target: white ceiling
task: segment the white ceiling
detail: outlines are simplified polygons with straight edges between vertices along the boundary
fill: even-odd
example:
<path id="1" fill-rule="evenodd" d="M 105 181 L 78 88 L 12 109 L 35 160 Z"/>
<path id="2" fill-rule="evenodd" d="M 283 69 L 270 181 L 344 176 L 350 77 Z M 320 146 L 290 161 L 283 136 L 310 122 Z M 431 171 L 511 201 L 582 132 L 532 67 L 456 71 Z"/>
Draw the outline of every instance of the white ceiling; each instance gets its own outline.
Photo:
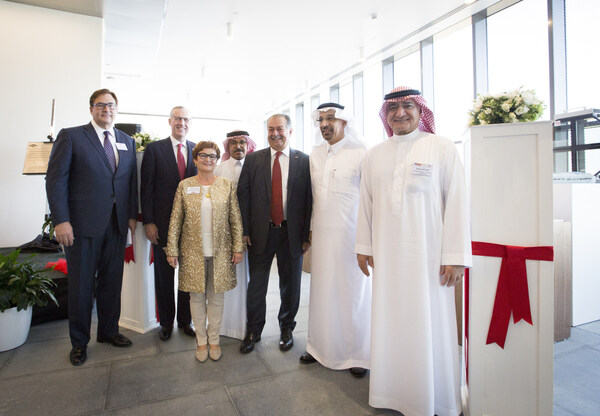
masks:
<path id="1" fill-rule="evenodd" d="M 121 111 L 165 114 L 173 105 L 182 104 L 191 106 L 193 113 L 207 118 L 244 119 L 260 117 L 275 107 L 328 79 L 358 62 L 362 55 L 367 58 L 430 22 L 464 6 L 464 0 L 306 0 L 302 1 L 272 0 L 31 0 L 16 2 L 101 17 L 105 19 L 104 85 L 115 90 L 120 95 Z M 231 23 L 233 40 L 226 39 L 227 23 Z"/>

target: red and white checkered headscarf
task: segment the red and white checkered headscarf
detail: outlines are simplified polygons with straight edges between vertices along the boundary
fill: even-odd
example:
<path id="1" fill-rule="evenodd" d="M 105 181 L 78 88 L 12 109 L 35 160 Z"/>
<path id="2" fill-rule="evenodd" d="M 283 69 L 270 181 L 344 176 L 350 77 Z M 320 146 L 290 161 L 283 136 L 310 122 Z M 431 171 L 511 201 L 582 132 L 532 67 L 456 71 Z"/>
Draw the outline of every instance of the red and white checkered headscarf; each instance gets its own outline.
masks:
<path id="1" fill-rule="evenodd" d="M 419 91 L 406 86 L 401 86 L 393 89 L 386 97 L 379 114 L 381 118 L 388 137 L 390 137 L 394 134 L 392 129 L 389 125 L 387 121 L 388 107 L 390 102 L 400 102 L 411 98 L 419 107 L 421 111 L 421 116 L 419 122 L 418 129 L 421 131 L 427 132 L 435 134 L 435 122 L 433 113 L 427 106 L 426 100 L 424 99 Z M 401 94 L 403 95 L 394 97 L 395 93 L 402 92 L 400 91 L 405 91 L 409 94 Z"/>
<path id="2" fill-rule="evenodd" d="M 234 131 L 227 134 L 227 137 L 223 143 L 224 151 L 221 159 L 221 163 L 227 160 L 231 157 L 229 150 L 229 141 L 233 139 L 238 140 L 242 138 L 246 140 L 247 144 L 247 149 L 246 154 L 253 153 L 251 152 L 255 151 L 257 146 L 255 142 L 251 139 L 246 131 L 240 131 Z"/>

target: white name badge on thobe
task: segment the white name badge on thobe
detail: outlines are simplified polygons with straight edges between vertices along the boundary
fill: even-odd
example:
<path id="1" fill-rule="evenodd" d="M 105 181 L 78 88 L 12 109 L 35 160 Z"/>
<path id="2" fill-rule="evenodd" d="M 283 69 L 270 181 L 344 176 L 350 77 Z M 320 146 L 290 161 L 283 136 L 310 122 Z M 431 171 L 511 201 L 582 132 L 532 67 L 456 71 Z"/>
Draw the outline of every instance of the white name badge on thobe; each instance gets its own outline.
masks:
<path id="1" fill-rule="evenodd" d="M 125 143 L 121 143 L 117 142 L 116 145 L 117 150 L 121 150 L 126 151 L 128 150 L 127 147 Z"/>
<path id="2" fill-rule="evenodd" d="M 431 176 L 432 174 L 432 165 L 430 164 L 418 163 L 413 163 L 412 166 L 412 175 L 421 176 Z"/>
<path id="3" fill-rule="evenodd" d="M 196 187 L 188 187 L 186 191 L 187 194 L 200 194 L 200 187 L 198 186 L 194 186 Z"/>

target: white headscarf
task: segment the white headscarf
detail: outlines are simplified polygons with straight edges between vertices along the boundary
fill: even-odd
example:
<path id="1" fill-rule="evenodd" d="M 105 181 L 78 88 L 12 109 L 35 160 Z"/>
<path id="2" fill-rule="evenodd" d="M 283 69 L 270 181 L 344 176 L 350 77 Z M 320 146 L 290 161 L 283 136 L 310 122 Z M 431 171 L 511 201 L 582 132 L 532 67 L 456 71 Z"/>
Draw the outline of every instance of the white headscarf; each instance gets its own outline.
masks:
<path id="1" fill-rule="evenodd" d="M 354 118 L 349 112 L 345 111 L 345 107 L 336 103 L 323 103 L 317 107 L 317 109 L 313 111 L 312 116 L 315 128 L 316 143 L 324 140 L 321 133 L 318 120 L 321 112 L 326 112 L 330 110 L 335 110 L 335 118 L 346 121 L 346 125 L 344 128 L 344 136 L 343 140 L 346 142 L 345 146 L 366 148 L 362 135 L 358 132 Z"/>

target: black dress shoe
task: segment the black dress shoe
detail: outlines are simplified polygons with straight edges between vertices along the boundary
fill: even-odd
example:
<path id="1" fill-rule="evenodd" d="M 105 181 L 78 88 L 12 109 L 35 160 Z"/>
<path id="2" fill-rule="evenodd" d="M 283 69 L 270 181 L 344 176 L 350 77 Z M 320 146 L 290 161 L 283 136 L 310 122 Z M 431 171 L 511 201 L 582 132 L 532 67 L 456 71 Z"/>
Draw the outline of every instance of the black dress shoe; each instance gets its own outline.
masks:
<path id="1" fill-rule="evenodd" d="M 111 344 L 116 347 L 128 347 L 132 346 L 132 341 L 123 335 L 119 333 L 112 337 L 103 337 L 99 336 L 98 335 L 97 342 L 102 343 L 106 342 Z"/>
<path id="2" fill-rule="evenodd" d="M 290 350 L 293 346 L 293 342 L 292 329 L 288 328 L 286 328 L 281 330 L 281 335 L 279 343 L 279 347 L 281 351 L 286 351 Z"/>
<path id="3" fill-rule="evenodd" d="M 182 328 L 184 333 L 185 334 L 191 337 L 195 337 L 196 335 L 195 331 L 191 324 L 189 324 L 187 325 L 179 326 L 179 328 Z"/>
<path id="4" fill-rule="evenodd" d="M 299 358 L 300 363 L 305 364 L 309 364 L 313 363 L 317 361 L 310 353 L 306 352 Z"/>
<path id="5" fill-rule="evenodd" d="M 350 368 L 349 370 L 352 375 L 357 378 L 361 378 L 365 376 L 367 372 L 367 369 L 358 367 L 352 367 L 354 368 Z"/>
<path id="6" fill-rule="evenodd" d="M 259 342 L 261 340 L 261 336 L 260 335 L 256 335 L 253 333 L 249 331 L 247 331 L 245 336 L 240 346 L 240 352 L 243 354 L 249 353 L 249 352 L 253 351 L 255 343 Z"/>
<path id="7" fill-rule="evenodd" d="M 173 327 L 167 327 L 161 326 L 161 328 L 159 332 L 159 338 L 164 341 L 168 340 L 171 336 Z"/>
<path id="8" fill-rule="evenodd" d="M 84 364 L 87 359 L 87 347 L 85 346 L 83 347 L 73 347 L 71 351 L 69 356 L 71 364 L 75 366 L 78 366 Z"/>

